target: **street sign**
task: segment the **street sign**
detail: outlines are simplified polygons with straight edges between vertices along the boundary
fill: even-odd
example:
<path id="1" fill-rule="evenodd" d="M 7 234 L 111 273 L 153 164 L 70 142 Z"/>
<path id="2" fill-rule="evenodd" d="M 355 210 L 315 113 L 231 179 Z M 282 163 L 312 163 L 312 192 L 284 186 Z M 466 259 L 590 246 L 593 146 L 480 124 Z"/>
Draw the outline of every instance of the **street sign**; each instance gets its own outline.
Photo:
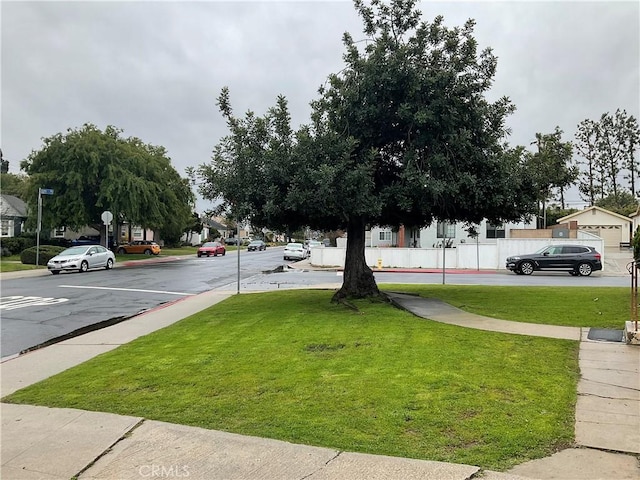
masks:
<path id="1" fill-rule="evenodd" d="M 40 188 L 39 191 L 40 194 L 45 195 L 52 195 L 54 194 L 54 190 L 49 188 Z"/>
<path id="2" fill-rule="evenodd" d="M 102 221 L 103 219 L 104 225 L 109 225 L 113 219 L 113 214 L 109 211 L 104 211 L 101 216 Z"/>

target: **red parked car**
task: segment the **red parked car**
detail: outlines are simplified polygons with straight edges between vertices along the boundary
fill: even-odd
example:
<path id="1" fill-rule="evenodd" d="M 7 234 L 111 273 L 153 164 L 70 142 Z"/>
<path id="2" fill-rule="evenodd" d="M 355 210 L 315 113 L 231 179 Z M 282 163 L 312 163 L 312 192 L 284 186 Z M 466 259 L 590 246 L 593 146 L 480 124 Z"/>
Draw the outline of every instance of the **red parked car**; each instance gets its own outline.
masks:
<path id="1" fill-rule="evenodd" d="M 226 253 L 226 247 L 219 242 L 205 242 L 202 246 L 198 248 L 197 255 L 198 257 L 202 257 L 204 255 L 208 257 L 212 255 L 215 256 L 220 255 L 224 256 Z"/>

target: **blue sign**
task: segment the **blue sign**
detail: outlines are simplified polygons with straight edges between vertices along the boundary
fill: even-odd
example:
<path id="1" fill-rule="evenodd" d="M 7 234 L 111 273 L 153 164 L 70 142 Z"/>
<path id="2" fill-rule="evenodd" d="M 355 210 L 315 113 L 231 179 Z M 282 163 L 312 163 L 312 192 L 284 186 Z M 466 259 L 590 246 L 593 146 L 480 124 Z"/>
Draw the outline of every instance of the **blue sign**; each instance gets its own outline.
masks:
<path id="1" fill-rule="evenodd" d="M 41 188 L 40 191 L 41 194 L 48 195 L 53 195 L 54 191 L 53 189 L 43 188 Z"/>

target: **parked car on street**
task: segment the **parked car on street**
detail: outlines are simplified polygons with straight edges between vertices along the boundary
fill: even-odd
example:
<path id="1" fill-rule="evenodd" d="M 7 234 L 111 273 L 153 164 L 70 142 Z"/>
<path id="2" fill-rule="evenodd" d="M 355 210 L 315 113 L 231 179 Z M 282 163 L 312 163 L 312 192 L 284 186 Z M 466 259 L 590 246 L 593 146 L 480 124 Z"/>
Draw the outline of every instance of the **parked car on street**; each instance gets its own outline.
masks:
<path id="1" fill-rule="evenodd" d="M 284 260 L 302 260 L 307 258 L 308 254 L 307 250 L 302 243 L 289 243 L 285 246 L 284 253 Z"/>
<path id="2" fill-rule="evenodd" d="M 159 255 L 161 252 L 161 247 L 154 241 L 141 240 L 139 241 L 134 241 L 129 243 L 118 245 L 117 250 L 117 254 L 132 254 Z"/>
<path id="3" fill-rule="evenodd" d="M 574 276 L 589 276 L 592 272 L 602 270 L 601 254 L 597 252 L 595 248 L 584 245 L 551 245 L 543 248 L 532 254 L 512 256 L 506 259 L 506 268 L 520 275 L 530 275 L 535 271 L 548 270 L 567 271 Z"/>
<path id="4" fill-rule="evenodd" d="M 247 248 L 248 251 L 257 251 L 266 250 L 267 245 L 264 241 L 260 240 L 254 240 L 249 243 L 249 244 Z"/>
<path id="5" fill-rule="evenodd" d="M 224 241 L 226 245 L 238 245 L 238 240 L 237 238 L 229 237 L 231 238 L 226 238 Z"/>
<path id="6" fill-rule="evenodd" d="M 97 268 L 104 268 L 108 270 L 113 268 L 115 264 L 115 254 L 101 245 L 80 245 L 68 248 L 49 260 L 47 264 L 47 268 L 53 275 L 57 275 L 62 271 L 74 271 L 85 272 L 90 269 Z"/>
<path id="7" fill-rule="evenodd" d="M 202 246 L 198 248 L 197 253 L 198 257 L 206 256 L 208 257 L 212 255 L 215 256 L 220 255 L 224 256 L 226 253 L 226 249 L 224 245 L 217 241 L 215 242 L 205 242 Z"/>

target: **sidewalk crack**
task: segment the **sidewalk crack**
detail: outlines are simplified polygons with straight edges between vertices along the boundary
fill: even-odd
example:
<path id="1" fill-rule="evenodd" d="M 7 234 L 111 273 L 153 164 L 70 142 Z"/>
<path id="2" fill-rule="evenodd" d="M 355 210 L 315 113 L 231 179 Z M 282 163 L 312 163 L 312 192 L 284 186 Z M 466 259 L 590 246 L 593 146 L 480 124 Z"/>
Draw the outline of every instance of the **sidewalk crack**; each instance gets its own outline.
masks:
<path id="1" fill-rule="evenodd" d="M 90 468 L 101 458 L 108 454 L 112 450 L 114 446 L 121 442 L 123 440 L 131 436 L 135 430 L 139 428 L 146 420 L 143 418 L 133 426 L 107 448 L 92 461 L 83 468 L 74 476 L 71 478 L 78 478 L 85 472 Z"/>
<path id="2" fill-rule="evenodd" d="M 339 457 L 343 452 L 341 451 L 337 451 L 335 455 L 331 458 L 325 462 L 324 466 L 323 466 L 312 472 L 307 475 L 303 476 L 300 480 L 304 480 L 310 478 L 318 472 L 322 470 Z"/>

